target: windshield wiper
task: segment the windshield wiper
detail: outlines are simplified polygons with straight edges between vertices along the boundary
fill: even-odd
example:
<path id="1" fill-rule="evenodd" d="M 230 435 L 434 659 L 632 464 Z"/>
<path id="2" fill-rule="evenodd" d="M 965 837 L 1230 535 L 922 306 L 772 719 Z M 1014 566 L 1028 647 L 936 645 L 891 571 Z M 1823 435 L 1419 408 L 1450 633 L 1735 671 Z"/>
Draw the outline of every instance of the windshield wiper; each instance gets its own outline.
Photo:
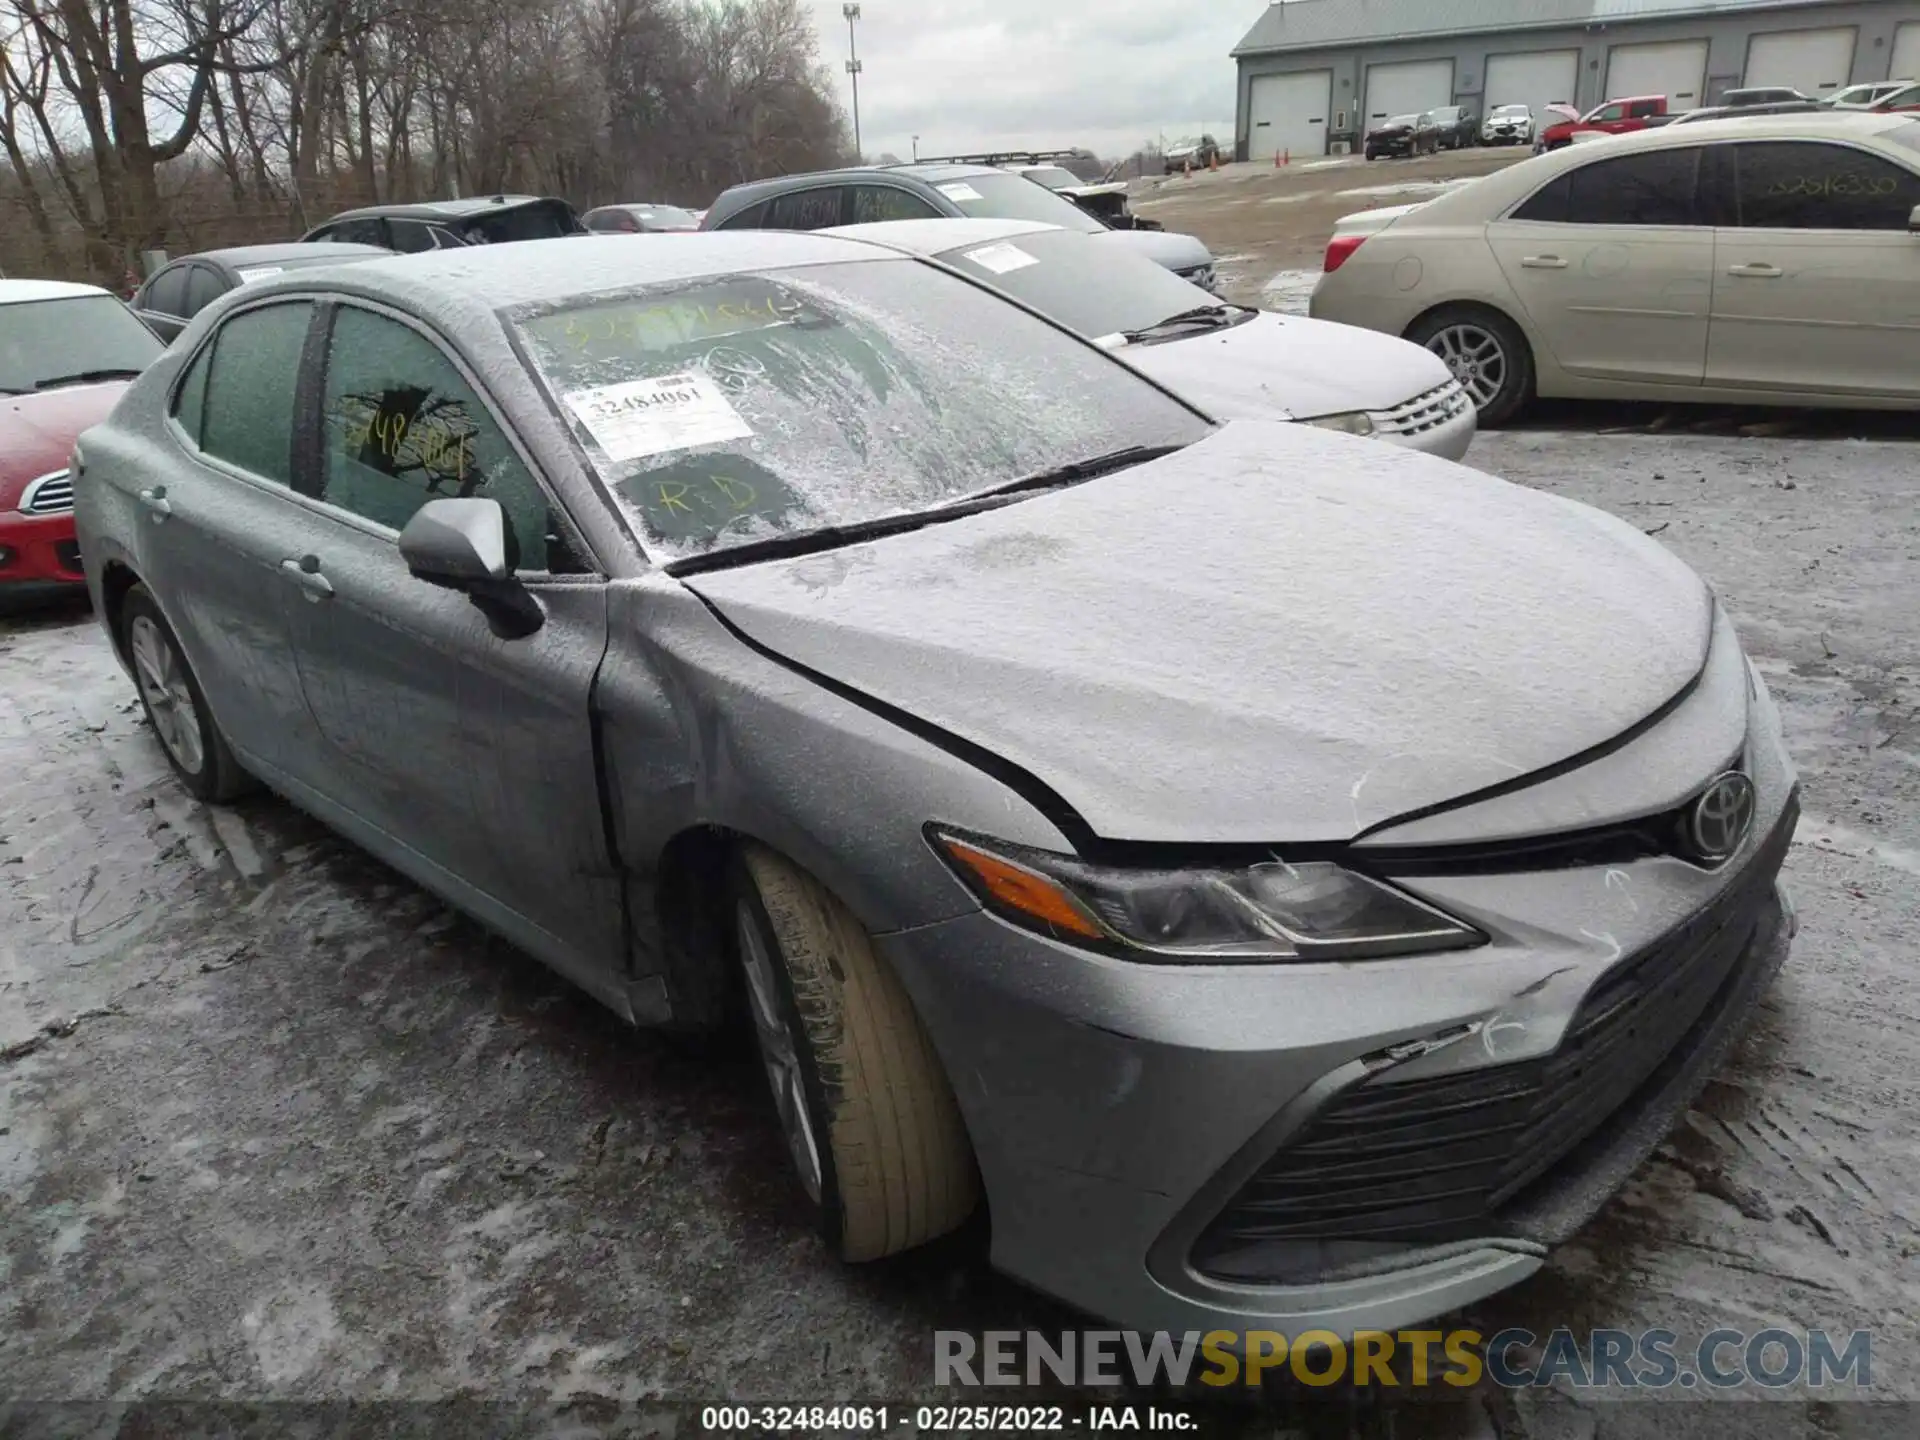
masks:
<path id="1" fill-rule="evenodd" d="M 1023 494 L 1063 487 L 1165 456 L 1185 447 L 1178 445 L 1134 446 L 1044 470 L 970 495 L 947 505 L 764 539 L 671 561 L 663 567 L 668 574 L 679 576 L 809 554 L 918 529 L 1008 505 Z"/>
<path id="2" fill-rule="evenodd" d="M 52 377 L 36 381 L 34 389 L 45 390 L 65 385 L 95 382 L 117 379 L 136 379 L 143 372 L 139 369 L 122 367 L 99 369 Z"/>
<path id="3" fill-rule="evenodd" d="M 1138 330 L 1120 332 L 1129 343 L 1137 343 L 1157 336 L 1170 329 L 1190 325 L 1208 329 L 1220 328 L 1237 322 L 1240 315 L 1246 313 L 1245 308 L 1220 303 L 1192 308 L 1179 312 Z"/>

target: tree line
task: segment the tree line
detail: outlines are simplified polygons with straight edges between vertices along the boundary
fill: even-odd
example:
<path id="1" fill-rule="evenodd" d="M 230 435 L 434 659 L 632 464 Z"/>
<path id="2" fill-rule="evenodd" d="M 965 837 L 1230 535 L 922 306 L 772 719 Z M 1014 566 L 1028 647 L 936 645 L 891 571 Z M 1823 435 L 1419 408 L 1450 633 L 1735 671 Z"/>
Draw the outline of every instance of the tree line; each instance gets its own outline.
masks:
<path id="1" fill-rule="evenodd" d="M 11 174 L 0 175 L 0 266 L 8 275 L 65 276 L 118 285 L 148 249 L 175 253 L 289 238 L 352 205 L 514 192 L 560 195 L 581 206 L 640 199 L 702 206 L 721 189 L 747 179 L 849 162 L 848 132 L 801 0 L 0 0 L 0 137 Z"/>

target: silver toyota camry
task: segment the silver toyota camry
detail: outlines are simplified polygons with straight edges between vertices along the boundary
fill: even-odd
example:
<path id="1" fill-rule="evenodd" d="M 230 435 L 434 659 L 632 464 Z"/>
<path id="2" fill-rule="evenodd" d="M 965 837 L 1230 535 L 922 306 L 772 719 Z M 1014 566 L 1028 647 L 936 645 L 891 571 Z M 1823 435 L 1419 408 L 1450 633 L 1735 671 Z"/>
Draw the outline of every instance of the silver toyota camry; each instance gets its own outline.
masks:
<path id="1" fill-rule="evenodd" d="M 813 234 L 578 239 L 396 258 L 263 280 L 215 303 L 80 442 L 74 465 L 79 536 L 98 612 L 183 785 L 210 802 L 263 782 L 539 957 L 637 1024 L 695 1029 L 751 1021 L 805 1201 L 826 1240 L 849 1260 L 892 1254 L 956 1227 L 985 1198 L 999 1267 L 1132 1328 L 1393 1329 L 1523 1279 L 1639 1164 L 1718 1062 L 1785 956 L 1792 921 L 1776 879 L 1797 817 L 1796 783 L 1770 697 L 1707 586 L 1654 540 L 1602 513 L 1414 452 L 1273 421 L 1213 422 L 1096 346 L 968 278 L 897 251 Z"/>

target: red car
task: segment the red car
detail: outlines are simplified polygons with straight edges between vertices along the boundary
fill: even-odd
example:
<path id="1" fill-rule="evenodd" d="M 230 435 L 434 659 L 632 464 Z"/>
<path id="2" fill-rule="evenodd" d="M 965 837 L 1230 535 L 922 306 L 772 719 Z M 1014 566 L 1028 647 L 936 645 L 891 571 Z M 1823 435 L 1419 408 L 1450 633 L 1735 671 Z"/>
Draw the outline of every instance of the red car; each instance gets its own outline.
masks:
<path id="1" fill-rule="evenodd" d="M 0 280 L 0 595 L 85 584 L 73 524 L 69 458 L 78 435 L 109 415 L 126 385 L 163 351 L 161 341 L 115 296 L 94 286 L 35 280 Z"/>
<path id="2" fill-rule="evenodd" d="M 1609 133 L 1626 133 L 1647 128 L 1651 119 L 1668 114 L 1668 101 L 1666 96 L 1642 96 L 1611 100 L 1576 119 L 1564 119 L 1547 127 L 1541 134 L 1537 143 L 1542 150 L 1555 150 L 1570 143 L 1574 134 L 1585 131 Z M 1565 114 L 1559 106 L 1550 106 L 1549 110 Z"/>

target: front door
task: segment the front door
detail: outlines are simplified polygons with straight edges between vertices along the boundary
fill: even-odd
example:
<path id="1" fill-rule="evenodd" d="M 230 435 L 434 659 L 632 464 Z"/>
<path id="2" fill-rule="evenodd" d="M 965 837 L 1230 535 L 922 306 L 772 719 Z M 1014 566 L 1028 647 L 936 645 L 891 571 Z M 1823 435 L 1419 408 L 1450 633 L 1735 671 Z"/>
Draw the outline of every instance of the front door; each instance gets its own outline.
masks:
<path id="1" fill-rule="evenodd" d="M 1488 239 L 1504 275 L 1558 364 L 1572 375 L 1696 386 L 1703 379 L 1713 281 L 1714 233 L 1697 206 L 1697 175 L 1702 149 L 1688 146 L 1596 160 L 1564 173 L 1488 229 Z"/>
<path id="2" fill-rule="evenodd" d="M 307 706 L 325 746 L 325 765 L 305 781 L 457 883 L 464 903 L 531 951 L 590 985 L 611 975 L 623 959 L 620 887 L 603 826 L 590 707 L 592 688 L 606 641 L 606 582 L 579 559 L 586 553 L 474 383 L 435 341 L 395 315 L 343 305 L 333 311 L 321 386 L 318 455 L 301 485 L 314 493 L 298 532 L 287 535 L 282 591 Z M 506 512 L 518 551 L 517 570 L 545 614 L 544 626 L 526 638 L 502 638 L 468 596 L 411 577 L 397 550 L 397 533 L 429 498 L 492 497 Z"/>
<path id="3" fill-rule="evenodd" d="M 1920 202 L 1920 168 L 1909 169 L 1874 153 L 1837 143 L 1785 141 L 1740 143 L 1723 147 L 1721 227 L 1716 233 L 1716 265 L 1707 382 L 1714 385 L 1920 399 L 1920 236 L 1910 232 L 1910 219 Z"/>

